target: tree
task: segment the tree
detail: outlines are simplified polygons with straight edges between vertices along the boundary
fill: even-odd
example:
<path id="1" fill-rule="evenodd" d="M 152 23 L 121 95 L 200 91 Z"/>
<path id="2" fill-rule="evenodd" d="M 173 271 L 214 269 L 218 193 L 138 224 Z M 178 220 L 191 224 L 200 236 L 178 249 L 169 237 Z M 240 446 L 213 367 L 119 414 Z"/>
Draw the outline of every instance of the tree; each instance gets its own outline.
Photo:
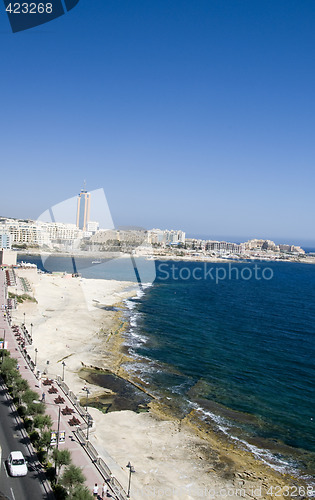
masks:
<path id="1" fill-rule="evenodd" d="M 39 401 L 39 397 L 38 393 L 30 389 L 28 389 L 23 393 L 22 397 L 22 401 L 25 402 L 28 408 L 28 411 L 30 415 L 34 415 L 43 414 L 45 411 L 45 407 L 44 403 L 40 402 Z"/>
<path id="2" fill-rule="evenodd" d="M 93 500 L 94 497 L 93 496 L 87 487 L 80 485 L 75 487 L 69 496 L 68 495 L 69 500 Z"/>
<path id="3" fill-rule="evenodd" d="M 41 448 L 46 450 L 47 453 L 51 445 L 51 432 L 47 430 L 41 434 L 38 442 L 38 446 Z"/>
<path id="4" fill-rule="evenodd" d="M 32 415 L 44 414 L 45 410 L 45 406 L 44 403 L 38 402 L 34 403 L 32 400 L 32 402 L 27 404 L 28 408 L 28 412 L 31 416 Z"/>
<path id="5" fill-rule="evenodd" d="M 56 475 L 58 475 L 62 466 L 67 466 L 71 464 L 71 454 L 69 450 L 68 449 L 60 450 L 59 450 L 55 448 L 53 451 L 53 458 L 55 462 L 56 468 Z M 58 472 L 57 470 L 58 467 Z"/>
<path id="6" fill-rule="evenodd" d="M 76 465 L 71 464 L 66 468 L 61 480 L 61 484 L 67 489 L 68 493 L 72 492 L 73 488 L 77 486 L 81 484 L 81 485 L 85 482 L 85 478 L 80 467 L 74 466 Z"/>
<path id="7" fill-rule="evenodd" d="M 49 429 L 51 428 L 53 424 L 52 419 L 50 415 L 37 415 L 34 419 L 34 426 L 40 429 Z"/>
<path id="8" fill-rule="evenodd" d="M 22 401 L 29 405 L 35 400 L 37 401 L 39 398 L 38 393 L 28 388 L 24 393 L 22 396 Z"/>
<path id="9" fill-rule="evenodd" d="M 15 379 L 18 374 L 19 376 L 19 374 L 16 368 L 17 364 L 17 363 L 16 359 L 12 358 L 9 356 L 5 356 L 1 365 L 1 373 L 3 374 L 5 381 Z"/>
<path id="10" fill-rule="evenodd" d="M 53 490 L 56 500 L 62 500 L 69 499 L 69 497 L 65 488 L 62 486 L 58 484 L 57 484 L 53 486 Z"/>
<path id="11" fill-rule="evenodd" d="M 20 399 L 23 393 L 28 389 L 29 389 L 29 385 L 27 381 L 20 376 L 21 377 L 16 378 L 13 388 L 13 396 L 18 398 L 19 403 L 20 403 Z"/>

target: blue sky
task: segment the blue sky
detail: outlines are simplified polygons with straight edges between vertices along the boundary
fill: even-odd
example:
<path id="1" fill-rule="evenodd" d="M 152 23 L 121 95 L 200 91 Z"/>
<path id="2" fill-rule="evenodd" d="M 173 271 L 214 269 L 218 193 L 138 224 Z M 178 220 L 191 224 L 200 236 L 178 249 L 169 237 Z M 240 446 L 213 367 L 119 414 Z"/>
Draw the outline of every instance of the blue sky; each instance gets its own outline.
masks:
<path id="1" fill-rule="evenodd" d="M 78 193 L 86 179 L 88 189 L 104 188 L 114 221 L 118 225 L 136 225 L 146 227 L 181 228 L 189 234 L 213 237 L 264 237 L 282 241 L 315 241 L 314 220 L 315 145 L 314 136 L 315 106 L 315 3 L 309 1 L 203 0 L 196 1 L 80 0 L 79 5 L 66 15 L 46 25 L 12 35 L 2 4 L 0 12 L 1 68 L 1 157 L 2 186 L 0 204 L 0 215 L 36 218 L 49 207 Z"/>

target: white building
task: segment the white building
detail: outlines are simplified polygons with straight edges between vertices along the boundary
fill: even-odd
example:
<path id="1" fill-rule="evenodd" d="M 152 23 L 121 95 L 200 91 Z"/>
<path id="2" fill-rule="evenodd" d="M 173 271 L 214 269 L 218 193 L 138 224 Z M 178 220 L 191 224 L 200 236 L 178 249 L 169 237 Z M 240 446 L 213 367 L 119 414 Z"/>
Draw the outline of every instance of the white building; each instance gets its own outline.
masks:
<path id="1" fill-rule="evenodd" d="M 185 232 L 178 230 L 169 230 L 153 229 L 148 232 L 148 244 L 157 244 L 163 246 L 183 244 L 185 243 Z"/>
<path id="2" fill-rule="evenodd" d="M 12 237 L 9 231 L 7 231 L 0 227 L 0 249 L 11 249 L 12 243 Z"/>
<path id="3" fill-rule="evenodd" d="M 211 241 L 211 240 L 206 242 L 206 249 L 207 251 L 217 253 L 240 254 L 244 253 L 244 245 L 230 242 L 220 241 Z"/>
<path id="4" fill-rule="evenodd" d="M 92 234 L 96 233 L 99 229 L 99 222 L 92 221 L 88 221 L 90 222 L 87 222 L 87 232 Z"/>
<path id="5" fill-rule="evenodd" d="M 48 243 L 48 237 L 39 224 L 33 221 L 28 220 L 24 220 L 6 219 L 2 225 L 2 230 L 9 233 L 11 236 L 12 245 L 16 244 L 20 244 L 35 245 L 41 246 Z"/>
<path id="6" fill-rule="evenodd" d="M 53 222 L 51 223 L 38 223 L 40 226 L 43 233 L 47 233 L 48 239 L 52 242 L 61 240 L 64 241 L 73 241 L 82 238 L 83 234 L 82 230 L 81 230 L 74 224 L 69 224 Z"/>
<path id="7" fill-rule="evenodd" d="M 51 247 L 53 243 L 70 242 L 76 241 L 82 238 L 83 234 L 81 230 L 77 228 L 75 224 L 68 224 L 52 222 L 50 223 L 37 221 L 25 220 L 5 219 L 0 226 L 0 234 L 8 234 L 11 241 L 11 245 L 17 244 L 18 245 L 24 244 L 32 246 L 41 246 L 45 245 Z"/>

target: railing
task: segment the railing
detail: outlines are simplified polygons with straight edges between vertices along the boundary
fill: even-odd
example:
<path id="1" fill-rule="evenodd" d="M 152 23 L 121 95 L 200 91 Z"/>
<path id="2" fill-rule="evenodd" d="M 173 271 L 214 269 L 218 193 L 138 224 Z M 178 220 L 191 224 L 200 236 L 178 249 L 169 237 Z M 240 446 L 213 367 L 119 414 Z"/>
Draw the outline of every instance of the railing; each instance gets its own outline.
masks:
<path id="1" fill-rule="evenodd" d="M 111 480 L 110 484 L 112 489 L 118 500 L 128 500 L 127 494 L 126 493 L 121 485 L 118 480 L 114 477 L 112 477 Z"/>
<path id="2" fill-rule="evenodd" d="M 101 457 L 98 457 L 97 462 L 98 467 L 103 477 L 110 481 L 111 480 L 113 476 L 112 477 L 111 471 L 104 461 Z"/>
<path id="3" fill-rule="evenodd" d="M 32 337 L 29 333 L 24 324 L 23 323 L 21 327 L 25 338 L 25 340 L 29 343 L 27 344 L 31 345 L 33 341 L 32 342 Z"/>
<path id="4" fill-rule="evenodd" d="M 86 438 L 83 433 L 81 429 L 76 429 L 75 433 L 80 443 L 85 449 L 87 453 L 112 491 L 114 494 L 117 500 L 128 500 L 127 495 L 119 481 L 113 476 L 110 469 L 102 458 L 98 454 L 97 450 L 95 448 Z"/>

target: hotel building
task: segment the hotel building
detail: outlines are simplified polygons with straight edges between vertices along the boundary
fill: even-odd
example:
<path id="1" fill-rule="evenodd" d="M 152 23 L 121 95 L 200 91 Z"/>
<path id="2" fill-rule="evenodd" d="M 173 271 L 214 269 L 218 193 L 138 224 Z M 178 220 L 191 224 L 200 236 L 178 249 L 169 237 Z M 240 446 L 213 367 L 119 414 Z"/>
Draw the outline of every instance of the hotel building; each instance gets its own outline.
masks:
<path id="1" fill-rule="evenodd" d="M 90 219 L 90 193 L 89 193 L 84 189 L 83 188 L 78 196 L 78 197 L 76 224 L 78 228 L 84 230 L 82 231 L 87 231 L 87 225 Z"/>

